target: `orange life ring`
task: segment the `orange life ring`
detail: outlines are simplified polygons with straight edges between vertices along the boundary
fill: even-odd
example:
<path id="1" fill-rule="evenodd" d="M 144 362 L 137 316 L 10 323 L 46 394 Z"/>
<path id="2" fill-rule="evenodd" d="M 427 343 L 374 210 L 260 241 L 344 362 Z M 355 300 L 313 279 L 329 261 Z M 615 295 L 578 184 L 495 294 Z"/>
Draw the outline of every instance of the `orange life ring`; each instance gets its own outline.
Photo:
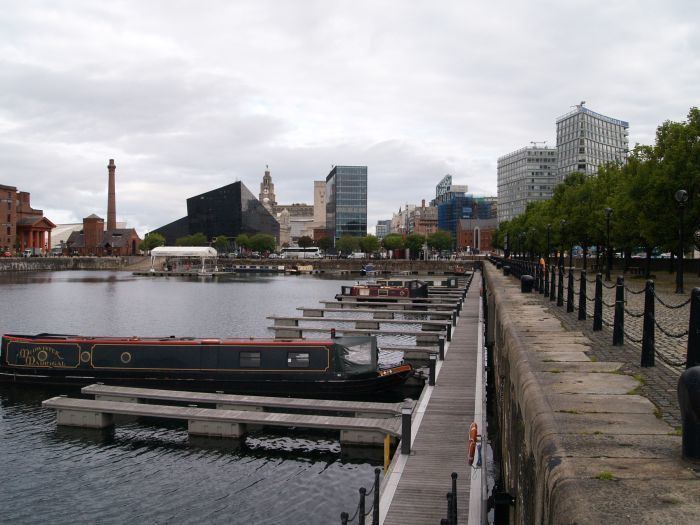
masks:
<path id="1" fill-rule="evenodd" d="M 399 293 L 400 296 L 403 297 L 406 295 L 406 291 L 403 289 L 401 289 Z"/>
<path id="2" fill-rule="evenodd" d="M 469 435 L 469 439 L 475 441 L 477 440 L 478 432 L 478 428 L 476 423 L 472 422 L 470 426 Z"/>
<path id="3" fill-rule="evenodd" d="M 470 440 L 468 446 L 468 463 L 471 467 L 473 465 L 475 456 L 476 448 L 476 441 L 474 440 Z"/>

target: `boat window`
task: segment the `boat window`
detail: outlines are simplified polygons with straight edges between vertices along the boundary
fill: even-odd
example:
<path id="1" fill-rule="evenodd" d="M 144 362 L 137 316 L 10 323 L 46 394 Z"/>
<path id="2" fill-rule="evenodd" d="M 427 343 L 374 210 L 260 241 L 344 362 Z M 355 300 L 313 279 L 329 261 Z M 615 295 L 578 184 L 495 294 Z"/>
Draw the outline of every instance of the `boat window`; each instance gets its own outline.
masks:
<path id="1" fill-rule="evenodd" d="M 254 352 L 244 351 L 240 353 L 240 368 L 259 368 L 261 365 L 260 352 Z"/>
<path id="2" fill-rule="evenodd" d="M 307 352 L 288 352 L 287 359 L 288 367 L 293 368 L 308 368 L 310 365 L 310 354 Z"/>
<path id="3" fill-rule="evenodd" d="M 388 296 L 388 290 L 386 289 L 380 289 L 379 291 L 379 295 L 382 296 Z"/>

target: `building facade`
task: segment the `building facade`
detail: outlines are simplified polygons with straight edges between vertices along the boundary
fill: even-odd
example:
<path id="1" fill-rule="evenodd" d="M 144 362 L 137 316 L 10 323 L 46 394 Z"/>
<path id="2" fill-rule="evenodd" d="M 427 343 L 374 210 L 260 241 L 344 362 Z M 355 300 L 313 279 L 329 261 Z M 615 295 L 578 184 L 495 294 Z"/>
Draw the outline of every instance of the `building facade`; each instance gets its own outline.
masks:
<path id="1" fill-rule="evenodd" d="M 468 190 L 468 185 L 455 185 L 452 181 L 452 175 L 446 174 L 436 186 L 436 197 L 431 202 L 431 206 L 437 206 L 452 199 L 453 198 L 459 196 L 464 196 Z"/>
<path id="2" fill-rule="evenodd" d="M 496 219 L 492 203 L 492 198 L 488 197 L 476 197 L 472 195 L 457 195 L 437 206 L 438 218 L 437 228 L 451 233 L 456 247 L 457 245 L 457 232 L 461 219 L 478 219 L 483 220 Z"/>
<path id="3" fill-rule="evenodd" d="M 425 200 L 422 200 L 420 207 L 415 207 L 413 211 L 409 214 L 408 225 L 409 234 L 416 234 L 426 236 L 430 235 L 436 232 L 438 228 L 438 212 L 436 206 L 426 206 Z"/>
<path id="4" fill-rule="evenodd" d="M 382 239 L 391 232 L 391 222 L 390 218 L 389 220 L 378 220 L 375 230 L 376 237 L 381 240 Z"/>
<path id="5" fill-rule="evenodd" d="M 13 186 L 0 185 L 0 252 L 22 252 L 28 248 L 36 255 L 49 253 L 52 245 L 51 232 L 56 225 L 43 216 L 43 211 L 31 208 L 30 199 L 30 193 L 19 191 Z"/>
<path id="6" fill-rule="evenodd" d="M 260 191 L 258 199 L 269 212 L 273 213 L 273 207 L 277 205 L 274 186 L 268 165 L 266 168 L 260 187 Z"/>
<path id="7" fill-rule="evenodd" d="M 492 241 L 498 222 L 496 218 L 483 219 L 476 217 L 477 218 L 461 219 L 457 223 L 456 244 L 458 250 L 474 253 L 484 253 L 492 251 L 493 246 Z"/>
<path id="8" fill-rule="evenodd" d="M 164 236 L 168 245 L 173 245 L 177 238 L 197 233 L 203 233 L 211 240 L 220 235 L 224 235 L 230 238 L 234 238 L 243 232 L 250 235 L 261 233 L 273 235 L 279 244 L 280 234 L 280 224 L 255 196 L 239 181 L 187 199 L 187 216 L 181 218 L 159 228 L 154 231 Z"/>
<path id="9" fill-rule="evenodd" d="M 557 174 L 558 158 L 556 149 L 544 147 L 525 147 L 498 158 L 497 167 L 497 214 L 499 222 L 510 220 L 524 212 L 528 203 L 551 198 L 554 187 L 558 180 Z"/>
<path id="10" fill-rule="evenodd" d="M 138 254 L 141 240 L 134 228 L 118 228 L 116 221 L 113 228 L 109 228 L 109 220 L 106 228 L 104 219 L 93 214 L 83 219 L 82 230 L 72 232 L 65 243 L 65 250 L 67 255 L 96 256 L 129 256 Z"/>
<path id="11" fill-rule="evenodd" d="M 556 125 L 558 161 L 558 181 L 562 182 L 570 173 L 579 172 L 591 175 L 597 173 L 598 167 L 609 162 L 625 162 L 628 154 L 628 122 L 606 116 L 592 111 L 584 106 L 584 101 L 572 111 L 556 119 Z"/>
<path id="12" fill-rule="evenodd" d="M 367 232 L 367 166 L 335 166 L 326 178 L 326 228 L 334 242 L 344 235 L 359 236 L 365 236 Z"/>

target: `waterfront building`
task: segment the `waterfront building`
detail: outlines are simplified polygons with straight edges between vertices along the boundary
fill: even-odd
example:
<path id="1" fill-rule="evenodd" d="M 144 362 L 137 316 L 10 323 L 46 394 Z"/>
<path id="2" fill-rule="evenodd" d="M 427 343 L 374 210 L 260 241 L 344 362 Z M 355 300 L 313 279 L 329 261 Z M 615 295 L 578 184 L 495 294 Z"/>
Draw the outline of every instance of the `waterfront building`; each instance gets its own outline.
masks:
<path id="1" fill-rule="evenodd" d="M 539 200 L 549 199 L 557 182 L 557 150 L 553 148 L 532 146 L 522 148 L 502 156 L 498 158 L 497 167 L 497 214 L 499 222 L 510 220 L 524 212 L 528 203 Z"/>
<path id="2" fill-rule="evenodd" d="M 43 215 L 43 211 L 31 208 L 30 199 L 30 193 L 17 190 L 16 186 L 0 185 L 0 252 L 22 252 L 28 248 L 35 254 L 47 254 L 51 249 L 52 244 L 51 233 L 56 225 Z"/>
<path id="3" fill-rule="evenodd" d="M 367 232 L 367 166 L 334 166 L 326 178 L 326 228 L 334 242 L 344 235 L 365 236 Z"/>
<path id="4" fill-rule="evenodd" d="M 260 191 L 258 199 L 269 212 L 274 214 L 273 209 L 277 203 L 275 194 L 274 185 L 272 181 L 271 174 L 268 165 L 266 168 L 260 187 Z"/>
<path id="5" fill-rule="evenodd" d="M 492 203 L 492 198 L 488 197 L 476 197 L 472 195 L 453 195 L 452 198 L 442 203 L 437 206 L 438 214 L 437 228 L 451 233 L 455 244 L 457 243 L 457 231 L 460 219 L 477 219 L 484 220 L 496 218 Z"/>
<path id="6" fill-rule="evenodd" d="M 412 212 L 409 213 L 408 222 L 408 233 L 426 236 L 430 235 L 436 232 L 438 228 L 438 214 L 437 207 L 433 206 L 426 206 L 425 198 L 423 199 L 420 207 L 415 207 Z"/>
<path id="7" fill-rule="evenodd" d="M 382 239 L 391 232 L 391 225 L 392 221 L 390 220 L 378 220 L 375 230 L 376 237 L 381 240 Z"/>
<path id="8" fill-rule="evenodd" d="M 468 192 L 468 185 L 455 185 L 452 181 L 452 175 L 446 174 L 436 186 L 436 197 L 431 202 L 431 206 L 437 206 L 454 198 L 454 197 L 463 196 Z"/>
<path id="9" fill-rule="evenodd" d="M 570 173 L 579 172 L 591 175 L 596 173 L 599 166 L 609 162 L 625 162 L 628 154 L 628 122 L 606 116 L 592 111 L 584 106 L 583 100 L 575 109 L 556 119 L 556 141 L 558 156 L 558 181 L 562 182 Z"/>
<path id="10" fill-rule="evenodd" d="M 465 219 L 460 219 L 457 224 L 456 242 L 458 250 L 468 251 L 474 253 L 483 253 L 492 251 L 493 246 L 492 241 L 498 222 L 495 214 L 492 218 L 484 219 L 477 217 L 479 216 Z"/>
<path id="11" fill-rule="evenodd" d="M 210 241 L 221 234 L 233 239 L 241 233 L 252 235 L 262 233 L 273 235 L 279 244 L 280 234 L 280 226 L 277 220 L 271 214 L 243 183 L 239 181 L 187 199 L 187 215 L 179 219 L 154 230 L 164 236 L 168 245 L 173 245 L 177 238 L 197 233 L 203 233 Z"/>
<path id="12" fill-rule="evenodd" d="M 416 206 L 407 204 L 406 203 L 405 208 L 401 207 L 399 208 L 398 212 L 392 215 L 391 226 L 391 233 L 405 235 L 409 233 L 409 218 L 411 213 L 415 211 Z"/>
<path id="13" fill-rule="evenodd" d="M 82 228 L 76 231 L 72 231 L 65 243 L 65 250 L 68 255 L 93 256 L 129 256 L 138 254 L 141 240 L 134 228 L 107 228 L 104 219 L 95 214 L 91 215 L 83 219 Z"/>

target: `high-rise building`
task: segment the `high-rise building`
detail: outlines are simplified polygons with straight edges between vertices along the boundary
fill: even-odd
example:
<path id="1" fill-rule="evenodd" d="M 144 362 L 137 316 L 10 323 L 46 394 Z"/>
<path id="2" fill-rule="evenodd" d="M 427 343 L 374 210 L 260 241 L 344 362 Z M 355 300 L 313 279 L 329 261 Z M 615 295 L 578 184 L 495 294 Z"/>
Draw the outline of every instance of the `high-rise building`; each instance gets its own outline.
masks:
<path id="1" fill-rule="evenodd" d="M 448 201 L 457 196 L 464 196 L 468 190 L 468 185 L 454 185 L 452 182 L 452 175 L 446 174 L 436 186 L 436 198 L 431 202 L 431 206 L 436 206 Z"/>
<path id="2" fill-rule="evenodd" d="M 584 106 L 583 100 L 575 109 L 557 119 L 556 125 L 558 160 L 558 181 L 563 181 L 571 172 L 580 172 L 588 174 L 595 174 L 599 166 L 609 162 L 625 162 L 628 152 L 628 122 L 612 118 L 592 111 Z"/>
<path id="3" fill-rule="evenodd" d="M 524 212 L 527 204 L 534 201 L 547 199 L 551 197 L 557 180 L 557 149 L 535 146 L 522 148 L 498 158 L 497 167 L 497 185 L 498 189 L 497 204 L 497 211 L 498 223 L 509 220 Z"/>
<path id="4" fill-rule="evenodd" d="M 334 166 L 326 178 L 326 228 L 334 242 L 343 235 L 362 236 L 366 235 L 367 229 L 367 166 Z"/>
<path id="5" fill-rule="evenodd" d="M 389 220 L 381 220 L 377 221 L 376 230 L 376 237 L 381 240 L 382 239 L 391 232 L 391 222 L 390 218 Z"/>

